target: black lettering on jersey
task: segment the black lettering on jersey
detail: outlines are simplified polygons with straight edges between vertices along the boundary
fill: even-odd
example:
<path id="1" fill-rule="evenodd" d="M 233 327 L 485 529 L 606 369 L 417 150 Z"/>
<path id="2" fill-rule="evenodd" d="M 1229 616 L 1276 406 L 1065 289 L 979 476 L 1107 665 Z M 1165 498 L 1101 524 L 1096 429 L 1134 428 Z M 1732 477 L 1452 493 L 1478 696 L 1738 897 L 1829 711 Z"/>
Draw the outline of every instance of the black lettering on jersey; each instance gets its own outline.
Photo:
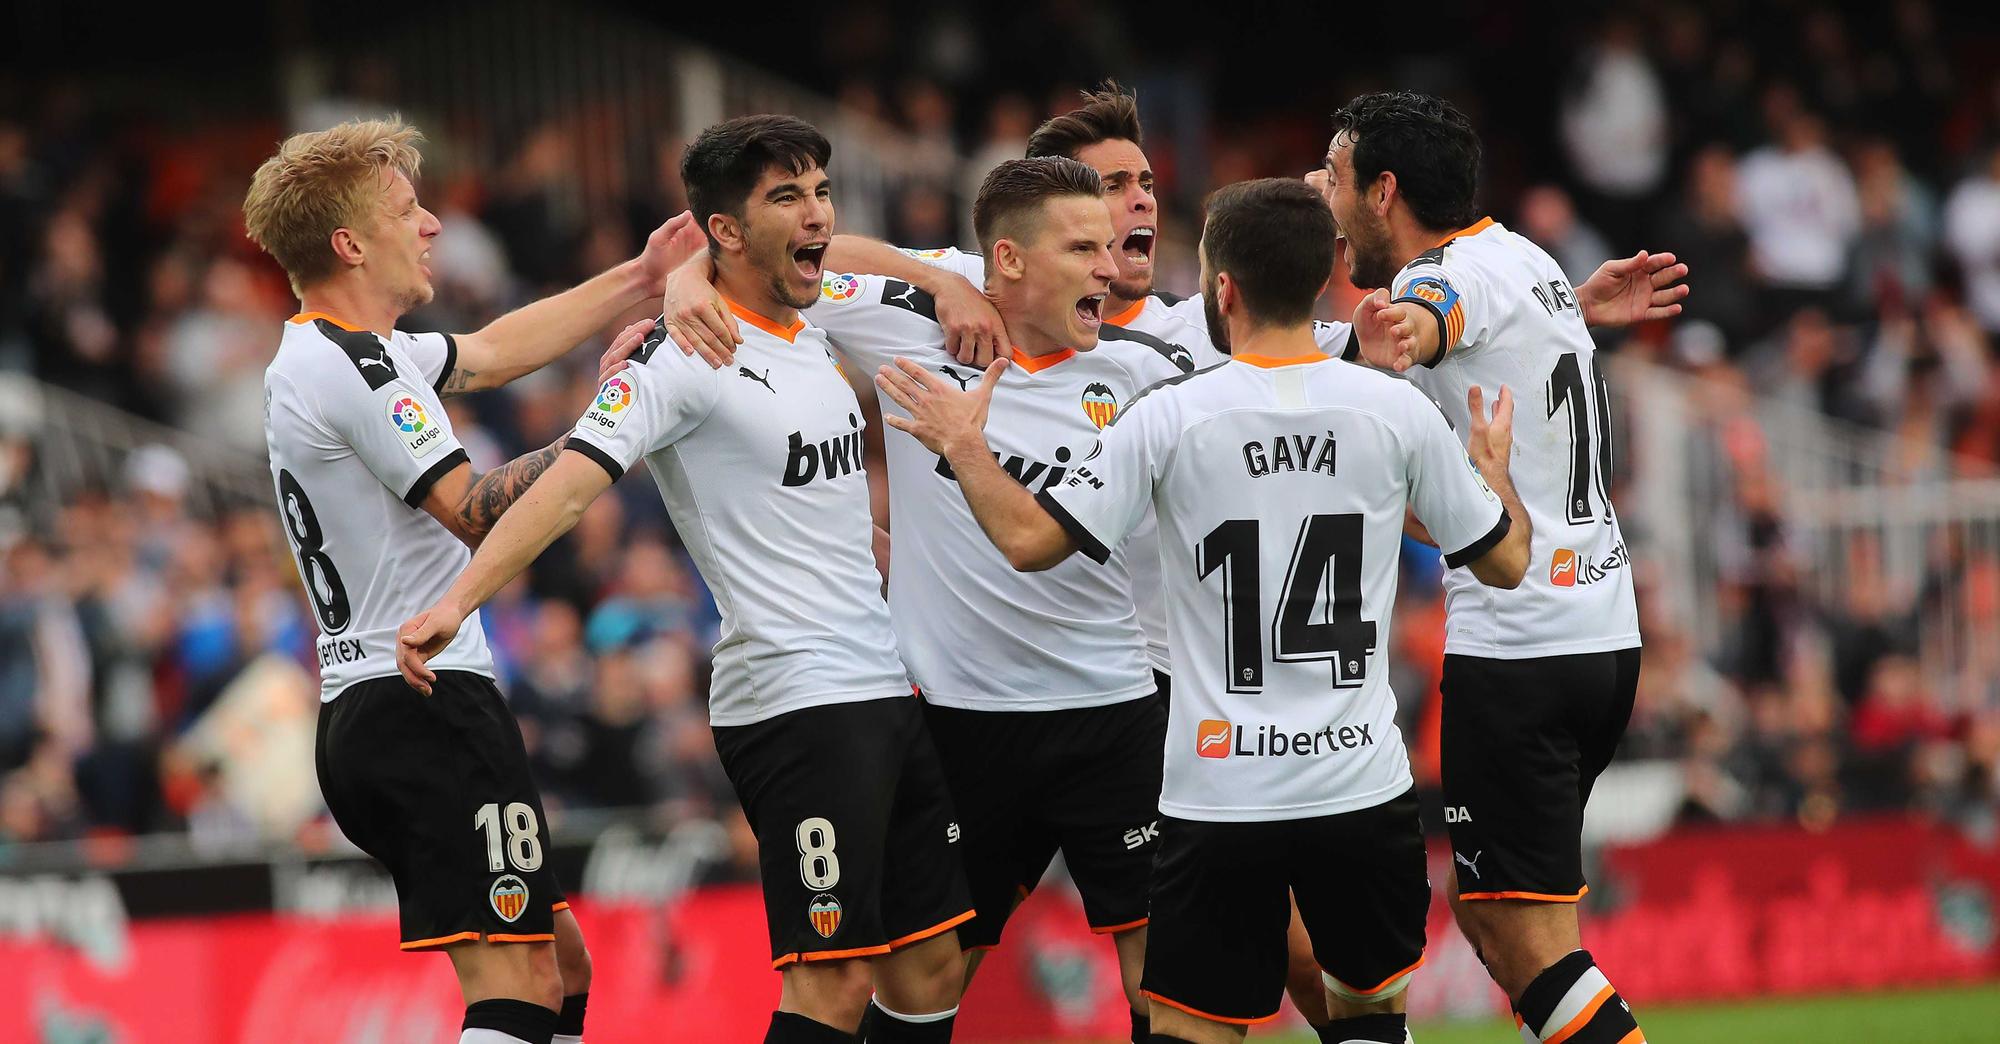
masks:
<path id="1" fill-rule="evenodd" d="M 631 361 L 639 363 L 649 362 L 655 352 L 668 337 L 664 315 L 658 318 L 642 343 L 630 356 Z"/>
<path id="2" fill-rule="evenodd" d="M 858 420 L 854 414 L 848 414 L 849 424 L 855 429 L 821 441 L 806 441 L 802 432 L 796 431 L 789 435 L 787 456 L 782 482 L 785 487 L 804 486 L 818 478 L 832 480 L 863 470 L 861 439 Z"/>
<path id="3" fill-rule="evenodd" d="M 1171 343 L 1153 335 L 1123 327 L 1106 324 L 1099 329 L 1100 339 L 1129 341 L 1139 343 L 1150 348 L 1174 365 L 1183 374 L 1191 373 L 1195 369 L 1194 359 L 1191 352 L 1183 346 Z"/>
<path id="4" fill-rule="evenodd" d="M 314 326 L 345 353 L 372 390 L 378 390 L 396 379 L 397 371 L 386 346 L 380 338 L 370 332 L 346 330 L 325 319 L 314 319 Z"/>
<path id="5" fill-rule="evenodd" d="M 1061 484 L 1069 472 L 1068 463 L 1072 457 L 1069 447 L 1058 447 L 1053 453 L 1058 464 L 1053 465 L 1028 459 L 1019 455 L 1005 455 L 996 451 L 994 455 L 996 461 L 1014 480 L 1033 492 L 1047 491 Z M 954 482 L 958 481 L 954 470 L 945 458 L 939 457 L 934 470 L 940 477 Z"/>
<path id="6" fill-rule="evenodd" d="M 911 311 L 936 323 L 937 319 L 936 303 L 933 295 L 909 283 L 894 279 L 885 279 L 882 300 L 883 304 Z"/>
<path id="7" fill-rule="evenodd" d="M 1150 292 L 1150 295 L 1169 307 L 1180 304 L 1185 298 L 1163 290 L 1155 289 Z"/>
<path id="8" fill-rule="evenodd" d="M 1530 288 L 1531 292 L 1551 316 L 1566 310 L 1578 310 L 1571 290 L 1563 280 L 1556 279 L 1546 282 L 1546 291 L 1541 283 L 1532 284 Z"/>
<path id="9" fill-rule="evenodd" d="M 1272 437 L 1268 446 L 1260 440 L 1243 443 L 1242 452 L 1248 474 L 1254 478 L 1281 472 L 1311 471 L 1331 476 L 1336 475 L 1335 456 L 1335 439 L 1330 431 L 1323 436 L 1303 434 L 1279 434 Z"/>

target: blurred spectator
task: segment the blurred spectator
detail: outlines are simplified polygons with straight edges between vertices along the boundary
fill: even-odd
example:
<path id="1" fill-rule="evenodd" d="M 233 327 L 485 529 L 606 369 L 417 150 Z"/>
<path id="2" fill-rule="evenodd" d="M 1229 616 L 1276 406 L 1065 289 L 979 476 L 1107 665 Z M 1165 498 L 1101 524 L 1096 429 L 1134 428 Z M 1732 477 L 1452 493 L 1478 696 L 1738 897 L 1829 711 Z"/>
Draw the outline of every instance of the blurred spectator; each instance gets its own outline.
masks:
<path id="1" fill-rule="evenodd" d="M 1850 250 L 1859 226 L 1859 211 L 1853 178 L 1837 155 L 1826 146 L 1825 124 L 1817 115 L 1798 109 L 1787 88 L 1774 88 L 1769 105 L 1776 143 L 1754 150 L 1743 158 L 1739 170 L 1738 217 L 1748 234 L 1757 271 L 1773 290 L 1777 318 L 1799 305 L 1833 305 L 1831 294 L 1845 276 Z"/>
<path id="2" fill-rule="evenodd" d="M 1943 217 L 1944 238 L 1961 267 L 1969 304 L 1988 334 L 2000 334 L 2000 146 L 1985 151 L 1982 163 L 1955 187 L 1947 203 Z"/>
<path id="3" fill-rule="evenodd" d="M 1520 232 L 1549 252 L 1573 286 L 1582 283 L 1606 260 L 1613 256 L 1611 248 L 1597 231 L 1579 219 L 1568 196 L 1557 186 L 1544 185 L 1528 189 L 1520 201 Z"/>
<path id="4" fill-rule="evenodd" d="M 1658 76 L 1641 46 L 1637 23 L 1615 14 L 1601 23 L 1595 43 L 1582 52 L 1563 97 L 1561 116 L 1563 142 L 1581 184 L 1588 192 L 1584 207 L 1623 250 L 1643 235 L 1646 205 L 1662 185 L 1667 171 L 1669 138 L 1666 99 Z"/>
<path id="5" fill-rule="evenodd" d="M 1700 292 L 1686 300 L 1684 316 L 1713 323 L 1725 336 L 1725 343 L 1739 349 L 1746 345 L 1755 328 L 1759 289 L 1749 259 L 1749 241 L 1738 215 L 1737 164 L 1732 154 L 1722 145 L 1708 145 L 1696 152 L 1690 160 L 1679 206 L 1671 211 L 1656 233 L 1660 247 L 1673 251 L 1699 278 Z"/>

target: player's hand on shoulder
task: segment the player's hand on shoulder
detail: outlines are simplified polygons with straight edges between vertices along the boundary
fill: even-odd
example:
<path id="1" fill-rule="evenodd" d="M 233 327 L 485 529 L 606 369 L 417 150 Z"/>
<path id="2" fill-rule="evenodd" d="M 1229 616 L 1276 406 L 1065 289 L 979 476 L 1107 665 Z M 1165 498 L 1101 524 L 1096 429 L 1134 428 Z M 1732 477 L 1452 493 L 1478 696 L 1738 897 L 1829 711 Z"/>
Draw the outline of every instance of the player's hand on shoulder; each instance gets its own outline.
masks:
<path id="1" fill-rule="evenodd" d="M 669 274 L 705 250 L 707 245 L 706 236 L 690 211 L 684 211 L 670 218 L 650 234 L 638 260 L 649 294 L 663 284 Z"/>
<path id="2" fill-rule="evenodd" d="M 955 276 L 945 281 L 939 292 L 934 294 L 938 321 L 946 335 L 945 350 L 963 364 L 984 368 L 1002 354 L 1010 342 L 997 308 L 981 289 L 964 279 Z"/>
<path id="3" fill-rule="evenodd" d="M 969 392 L 909 359 L 898 358 L 893 366 L 883 365 L 874 380 L 883 393 L 909 414 L 905 417 L 884 411 L 884 419 L 889 425 L 912 435 L 933 452 L 948 457 L 972 439 L 983 444 L 983 430 L 994 389 L 1009 360 L 997 359 L 987 366 L 981 383 Z"/>
<path id="4" fill-rule="evenodd" d="M 396 658 L 399 672 L 410 686 L 427 696 L 431 694 L 436 675 L 426 663 L 445 648 L 456 636 L 464 619 L 438 606 L 433 607 L 411 618 L 398 627 Z"/>
<path id="5" fill-rule="evenodd" d="M 693 260 L 676 268 L 666 281 L 662 314 L 668 334 L 685 355 L 698 355 L 714 369 L 733 364 L 735 346 L 743 341 L 735 319 L 709 278 L 709 267 L 705 256 L 698 256 Z"/>
<path id="6" fill-rule="evenodd" d="M 630 358 L 643 344 L 647 337 L 658 323 L 657 319 L 638 320 L 624 328 L 613 340 L 610 346 L 601 356 L 598 380 L 600 385 L 614 375 L 628 368 Z"/>
<path id="7" fill-rule="evenodd" d="M 1415 363 L 1417 315 L 1410 305 L 1390 302 L 1388 291 L 1377 288 L 1357 304 L 1352 321 L 1362 357 L 1370 366 L 1399 373 L 1407 370 Z"/>
<path id="8" fill-rule="evenodd" d="M 1683 310 L 1680 302 L 1690 294 L 1690 287 L 1684 283 L 1690 269 L 1673 254 L 1641 251 L 1630 257 L 1608 260 L 1597 269 L 1585 283 L 1575 288 L 1577 303 L 1588 326 L 1612 327 L 1676 316 Z"/>

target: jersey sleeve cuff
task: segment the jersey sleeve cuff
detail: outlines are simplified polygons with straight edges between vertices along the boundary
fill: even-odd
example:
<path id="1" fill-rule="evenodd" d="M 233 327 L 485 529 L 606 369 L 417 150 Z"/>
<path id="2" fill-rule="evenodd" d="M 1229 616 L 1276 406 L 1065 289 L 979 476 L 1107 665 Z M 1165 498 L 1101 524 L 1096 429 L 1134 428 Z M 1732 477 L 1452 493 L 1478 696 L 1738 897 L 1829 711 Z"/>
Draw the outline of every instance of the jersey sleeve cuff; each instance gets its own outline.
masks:
<path id="1" fill-rule="evenodd" d="M 1111 551 L 1057 500 L 1046 490 L 1035 494 L 1036 501 L 1069 535 L 1083 553 L 1099 564 L 1106 563 Z"/>
<path id="2" fill-rule="evenodd" d="M 1481 558 L 1501 542 L 1510 531 L 1512 523 L 1510 514 L 1503 508 L 1498 520 L 1490 531 L 1477 540 L 1456 552 L 1446 554 L 1443 559 L 1447 567 L 1455 569 L 1466 565 Z"/>
<path id="3" fill-rule="evenodd" d="M 601 466 L 608 474 L 613 483 L 621 479 L 625 469 L 619 462 L 601 448 L 572 435 L 565 441 L 565 449 L 577 452 Z"/>
<path id="4" fill-rule="evenodd" d="M 1409 303 L 1419 305 L 1428 311 L 1436 322 L 1438 331 L 1438 349 L 1431 359 L 1421 364 L 1428 368 L 1433 368 L 1441 362 L 1451 347 L 1448 341 L 1448 325 L 1445 315 L 1433 302 L 1413 295 L 1394 298 L 1391 303 L 1396 304 Z"/>
<path id="5" fill-rule="evenodd" d="M 1350 331 L 1339 357 L 1344 361 L 1352 362 L 1358 360 L 1360 353 L 1360 348 L 1357 331 L 1350 325 Z"/>
<path id="6" fill-rule="evenodd" d="M 450 333 L 441 333 L 445 346 L 446 352 L 443 365 L 433 385 L 434 390 L 442 397 L 445 386 L 455 368 L 457 352 L 455 339 Z"/>
<path id="7" fill-rule="evenodd" d="M 461 447 L 455 449 L 428 468 L 412 485 L 403 498 L 405 503 L 412 508 L 419 507 L 434 485 L 445 475 L 460 464 L 469 464 L 469 457 L 465 449 Z"/>

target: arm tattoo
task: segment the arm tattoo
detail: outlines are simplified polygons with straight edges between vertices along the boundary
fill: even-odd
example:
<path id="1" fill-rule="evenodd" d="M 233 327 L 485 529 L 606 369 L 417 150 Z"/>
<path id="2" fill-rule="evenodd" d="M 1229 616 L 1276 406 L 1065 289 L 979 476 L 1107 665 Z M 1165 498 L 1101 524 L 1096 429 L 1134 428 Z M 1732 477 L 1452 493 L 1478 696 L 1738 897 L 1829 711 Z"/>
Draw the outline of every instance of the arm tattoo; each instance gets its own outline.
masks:
<path id="1" fill-rule="evenodd" d="M 517 458 L 489 472 L 476 476 L 457 508 L 457 517 L 467 532 L 483 538 L 497 522 L 500 517 L 558 457 L 562 451 L 565 439 L 560 439 L 555 443 Z"/>
<path id="2" fill-rule="evenodd" d="M 471 381 L 478 376 L 478 371 L 461 367 L 454 368 L 441 387 L 440 394 L 443 398 L 467 393 L 471 388 Z"/>

